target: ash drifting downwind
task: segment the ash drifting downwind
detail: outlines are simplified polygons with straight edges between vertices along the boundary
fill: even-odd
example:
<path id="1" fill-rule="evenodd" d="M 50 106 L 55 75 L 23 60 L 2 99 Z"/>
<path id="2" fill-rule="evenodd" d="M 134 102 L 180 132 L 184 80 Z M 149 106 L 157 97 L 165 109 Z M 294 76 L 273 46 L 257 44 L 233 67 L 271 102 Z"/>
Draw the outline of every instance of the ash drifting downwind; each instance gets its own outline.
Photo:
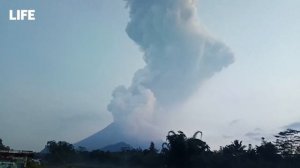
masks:
<path id="1" fill-rule="evenodd" d="M 146 65 L 135 73 L 132 83 L 128 88 L 124 86 L 119 86 L 114 90 L 111 101 L 107 108 L 112 114 L 114 120 L 112 124 L 95 134 L 76 144 L 91 149 L 96 149 L 108 145 L 124 141 L 134 146 L 147 146 L 151 140 L 157 140 L 162 139 L 160 129 L 155 126 L 156 121 L 154 116 L 158 116 L 165 110 L 161 110 L 182 104 L 200 87 L 201 83 L 234 62 L 234 56 L 230 49 L 223 43 L 210 36 L 199 22 L 197 11 L 197 0 L 125 0 L 129 9 L 129 14 L 130 20 L 127 26 L 126 31 L 128 35 L 140 48 L 144 54 L 143 57 Z"/>

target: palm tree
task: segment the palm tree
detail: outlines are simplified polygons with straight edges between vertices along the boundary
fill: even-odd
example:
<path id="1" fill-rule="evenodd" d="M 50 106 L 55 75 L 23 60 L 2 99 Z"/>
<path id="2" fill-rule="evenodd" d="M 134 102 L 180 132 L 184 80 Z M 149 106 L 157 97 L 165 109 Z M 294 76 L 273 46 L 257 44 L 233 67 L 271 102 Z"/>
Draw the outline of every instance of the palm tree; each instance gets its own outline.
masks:
<path id="1" fill-rule="evenodd" d="M 172 167 L 188 167 L 189 164 L 190 166 L 190 161 L 192 157 L 199 156 L 201 156 L 202 153 L 207 152 L 210 150 L 209 146 L 203 141 L 202 140 L 197 138 L 197 136 L 200 132 L 202 139 L 202 133 L 201 131 L 197 131 L 191 138 L 187 138 L 185 134 L 181 131 L 178 131 L 178 133 L 173 132 L 175 131 L 170 131 L 167 136 L 166 142 L 163 144 L 162 149 L 162 153 L 166 155 L 167 160 L 167 164 Z"/>
<path id="2" fill-rule="evenodd" d="M 201 132 L 203 131 L 198 131 L 194 133 L 193 138 L 196 139 L 197 135 L 200 133 L 201 134 L 200 139 L 202 140 L 203 133 Z"/>
<path id="3" fill-rule="evenodd" d="M 246 146 L 244 145 L 242 145 L 242 141 L 237 140 L 233 140 L 235 141 L 231 143 L 233 144 L 228 145 L 223 148 L 223 153 L 227 155 L 234 156 L 232 157 L 239 156 L 240 156 L 246 152 L 245 150 Z"/>

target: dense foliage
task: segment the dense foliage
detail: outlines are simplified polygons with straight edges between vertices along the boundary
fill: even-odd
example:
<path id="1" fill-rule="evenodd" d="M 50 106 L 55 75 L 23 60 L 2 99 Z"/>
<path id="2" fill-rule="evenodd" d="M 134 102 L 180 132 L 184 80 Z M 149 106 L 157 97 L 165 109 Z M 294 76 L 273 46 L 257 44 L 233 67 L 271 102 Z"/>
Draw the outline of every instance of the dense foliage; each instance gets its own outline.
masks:
<path id="1" fill-rule="evenodd" d="M 262 138 L 261 144 L 257 146 L 250 145 L 246 146 L 240 140 L 235 140 L 230 144 L 220 148 L 220 150 L 212 151 L 206 142 L 202 141 L 202 132 L 198 131 L 192 137 L 188 137 L 181 131 L 176 132 L 170 131 L 166 138 L 166 142 L 162 144 L 161 150 L 157 150 L 154 143 L 151 143 L 148 149 L 129 149 L 118 152 L 105 152 L 100 150 L 88 151 L 83 147 L 75 148 L 72 144 L 61 141 L 51 141 L 47 142 L 45 150 L 36 156 L 43 162 L 41 166 L 32 163 L 27 167 L 72 167 L 76 168 L 101 167 L 109 168 L 116 167 L 124 168 L 128 167 L 135 168 L 218 168 L 300 168 L 300 132 L 296 130 L 288 129 L 277 134 L 274 142 L 269 142 Z M 0 149 L 8 149 L 0 140 Z"/>
<path id="2" fill-rule="evenodd" d="M 8 150 L 11 149 L 7 146 L 3 145 L 2 139 L 0 139 L 0 150 Z"/>

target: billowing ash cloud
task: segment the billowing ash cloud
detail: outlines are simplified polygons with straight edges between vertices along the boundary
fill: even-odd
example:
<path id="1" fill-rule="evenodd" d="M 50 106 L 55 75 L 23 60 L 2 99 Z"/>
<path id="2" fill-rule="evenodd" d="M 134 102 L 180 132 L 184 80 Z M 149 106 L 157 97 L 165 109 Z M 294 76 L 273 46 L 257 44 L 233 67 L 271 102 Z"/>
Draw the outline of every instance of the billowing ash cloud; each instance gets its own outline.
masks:
<path id="1" fill-rule="evenodd" d="M 233 55 L 229 48 L 221 42 L 214 39 L 205 32 L 197 20 L 196 0 L 126 0 L 130 13 L 130 21 L 127 26 L 126 30 L 129 37 L 140 47 L 144 54 L 145 67 L 137 71 L 129 88 L 122 86 L 115 89 L 111 102 L 108 106 L 108 110 L 113 113 L 114 122 L 140 126 L 141 125 L 151 128 L 151 117 L 158 107 L 168 107 L 182 103 L 198 88 L 202 81 L 210 77 L 215 73 L 220 71 L 225 67 L 233 63 L 234 59 Z"/>

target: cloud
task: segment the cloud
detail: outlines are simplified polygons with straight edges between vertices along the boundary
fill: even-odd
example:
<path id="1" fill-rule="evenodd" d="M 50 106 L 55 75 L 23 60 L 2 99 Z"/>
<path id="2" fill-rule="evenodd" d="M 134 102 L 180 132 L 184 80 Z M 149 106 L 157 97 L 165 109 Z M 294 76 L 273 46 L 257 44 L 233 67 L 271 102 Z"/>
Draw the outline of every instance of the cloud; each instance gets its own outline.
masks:
<path id="1" fill-rule="evenodd" d="M 249 138 L 251 140 L 257 141 L 261 141 L 261 138 L 267 136 L 263 130 L 259 128 L 257 128 L 252 131 L 245 134 L 245 137 Z"/>
<path id="2" fill-rule="evenodd" d="M 156 99 L 152 105 L 167 106 L 184 102 L 198 88 L 202 81 L 210 77 L 224 68 L 233 63 L 234 59 L 232 52 L 225 44 L 209 36 L 200 25 L 197 19 L 196 1 L 190 0 L 151 0 L 126 0 L 128 6 L 130 10 L 130 21 L 127 26 L 126 30 L 129 37 L 139 45 L 144 54 L 145 67 L 137 71 L 132 81 L 132 85 L 128 88 L 121 86 L 114 91 L 112 100 L 107 109 L 113 113 L 115 119 L 118 120 L 121 113 L 131 113 L 134 108 L 143 106 L 148 103 L 147 98 Z M 144 101 L 134 101 L 137 97 L 141 98 Z M 124 105 L 127 101 L 130 105 Z M 151 97 L 145 95 L 146 92 Z M 121 104 L 115 102 L 122 102 Z"/>
<path id="3" fill-rule="evenodd" d="M 127 34 L 139 47 L 143 54 L 143 58 L 145 63 L 144 67 L 136 71 L 129 87 L 121 86 L 116 87 L 112 94 L 112 98 L 106 109 L 113 114 L 113 123 L 101 131 L 77 143 L 80 146 L 86 146 L 90 149 L 107 145 L 107 142 L 112 143 L 123 141 L 132 145 L 143 146 L 151 140 L 160 142 L 165 133 L 163 131 L 168 127 L 167 120 L 174 122 L 170 116 L 165 115 L 167 110 L 184 104 L 192 94 L 196 92 L 203 82 L 222 70 L 234 62 L 234 56 L 230 49 L 222 42 L 213 38 L 206 32 L 198 21 L 196 0 L 125 0 L 130 13 L 129 15 L 130 19 L 126 29 Z M 163 128 L 157 128 L 159 124 Z"/>
<path id="4" fill-rule="evenodd" d="M 232 120 L 229 124 L 229 126 L 234 126 L 240 123 L 241 120 L 239 119 L 234 119 L 236 120 Z"/>
<path id="5" fill-rule="evenodd" d="M 133 130 L 132 125 L 136 126 L 141 133 L 144 128 L 151 128 L 151 125 L 155 125 L 153 119 L 153 115 L 158 115 L 164 110 L 158 110 L 178 105 L 183 104 L 198 88 L 201 83 L 234 62 L 233 52 L 223 43 L 209 36 L 198 21 L 197 15 L 196 0 L 126 0 L 130 13 L 130 20 L 127 26 L 126 31 L 128 35 L 140 48 L 144 54 L 143 58 L 146 64 L 143 68 L 138 70 L 135 74 L 131 85 L 127 88 L 123 86 L 117 87 L 113 93 L 111 102 L 108 106 L 108 110 L 113 114 L 114 122 L 120 123 L 125 127 L 129 127 Z"/>
<path id="6" fill-rule="evenodd" d="M 293 123 L 292 123 L 286 126 L 284 126 L 284 129 L 289 129 L 287 128 L 292 129 L 300 130 L 300 122 L 295 122 Z"/>

